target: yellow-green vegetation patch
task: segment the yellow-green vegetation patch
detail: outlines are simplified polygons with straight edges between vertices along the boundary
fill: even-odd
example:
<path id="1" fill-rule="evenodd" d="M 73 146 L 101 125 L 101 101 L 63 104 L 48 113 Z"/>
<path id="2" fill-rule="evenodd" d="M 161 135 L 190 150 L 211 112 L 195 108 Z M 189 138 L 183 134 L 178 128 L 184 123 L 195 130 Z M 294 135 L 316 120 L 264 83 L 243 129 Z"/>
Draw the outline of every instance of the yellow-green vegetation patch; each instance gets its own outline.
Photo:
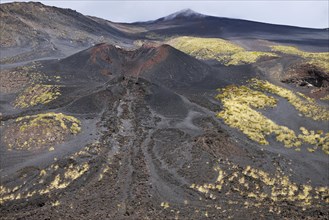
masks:
<path id="1" fill-rule="evenodd" d="M 55 162 L 43 169 L 38 169 L 38 173 L 34 172 L 33 178 L 31 178 L 30 173 L 26 172 L 18 174 L 21 178 L 16 178 L 15 186 L 12 182 L 1 182 L 0 187 L 0 205 L 7 202 L 22 199 L 27 199 L 44 195 L 48 196 L 51 193 L 69 187 L 73 183 L 84 176 L 90 169 L 90 165 L 89 163 L 91 155 L 102 154 L 100 142 L 96 142 L 92 144 L 89 144 L 80 150 L 71 155 L 69 155 L 61 160 L 61 162 Z M 107 164 L 103 164 L 101 174 L 108 173 L 110 168 L 109 166 L 110 160 Z M 67 161 L 69 163 L 63 163 L 63 161 Z"/>
<path id="2" fill-rule="evenodd" d="M 313 148 L 308 148 L 309 153 L 310 152 L 314 152 L 318 147 L 319 146 L 321 146 L 323 151 L 328 154 L 329 154 L 329 133 L 323 134 L 323 131 L 320 130 L 316 132 L 311 130 L 312 131 L 310 131 L 303 127 L 300 128 L 301 134 L 298 135 L 298 138 L 305 143 L 307 143 L 314 146 Z"/>
<path id="3" fill-rule="evenodd" d="M 231 172 L 226 172 L 217 166 L 214 171 L 218 172 L 218 179 L 213 183 L 193 184 L 189 187 L 204 194 L 209 198 L 215 200 L 220 199 L 229 192 L 237 194 L 233 198 L 240 196 L 244 198 L 249 198 L 250 203 L 244 199 L 245 206 L 255 206 L 256 204 L 260 205 L 264 201 L 269 201 L 274 204 L 278 204 L 278 202 L 286 202 L 288 201 L 296 205 L 304 208 L 321 204 L 329 203 L 329 188 L 324 186 L 322 187 L 313 187 L 307 184 L 299 184 L 292 182 L 288 176 L 284 175 L 281 170 L 277 170 L 274 175 L 265 171 L 247 166 L 243 170 L 233 163 L 229 169 Z M 218 192 L 220 192 L 220 197 L 218 197 Z"/>
<path id="4" fill-rule="evenodd" d="M 217 59 L 218 54 L 231 54 L 244 51 L 244 48 L 241 47 L 230 42 L 229 41 L 217 38 L 203 38 L 183 36 L 184 37 L 178 37 L 171 40 L 168 43 L 174 47 L 188 54 L 200 59 Z"/>
<path id="5" fill-rule="evenodd" d="M 14 103 L 14 106 L 20 108 L 25 108 L 33 106 L 40 104 L 46 104 L 54 100 L 60 96 L 60 90 L 59 86 L 53 85 L 33 84 L 24 90 L 16 99 Z"/>
<path id="6" fill-rule="evenodd" d="M 329 94 L 325 96 L 319 99 L 326 101 L 329 101 Z"/>
<path id="7" fill-rule="evenodd" d="M 296 94 L 293 92 L 289 90 L 279 86 L 272 84 L 267 81 L 255 79 L 251 80 L 252 87 L 268 92 L 278 95 L 288 100 L 290 104 L 291 104 L 300 112 L 305 116 L 313 119 L 314 120 L 324 120 L 328 121 L 329 119 L 329 109 L 325 107 L 319 105 L 312 99 L 300 93 Z"/>
<path id="8" fill-rule="evenodd" d="M 239 52 L 234 54 L 230 56 L 224 56 L 223 58 L 219 58 L 219 60 L 227 60 L 227 62 L 225 64 L 229 66 L 230 65 L 249 64 L 257 62 L 260 58 L 265 57 L 278 57 L 274 53 L 257 51 L 242 51 L 244 52 Z"/>
<path id="9" fill-rule="evenodd" d="M 308 59 L 308 61 L 307 63 L 314 65 L 322 69 L 327 72 L 329 72 L 329 52 L 306 52 L 298 49 L 298 48 L 292 46 L 288 46 L 278 45 L 276 46 L 272 46 L 272 51 L 280 52 L 283 53 L 287 54 L 296 55 L 306 59 Z"/>
<path id="10" fill-rule="evenodd" d="M 247 51 L 243 48 L 229 41 L 217 38 L 207 38 L 189 37 L 186 36 L 182 37 L 178 37 L 170 40 L 167 43 L 176 48 L 186 53 L 199 59 L 215 59 L 224 64 L 228 66 L 231 65 L 248 64 L 256 62 L 259 58 L 264 57 L 277 57 L 277 55 L 273 53 L 268 52 L 252 51 Z"/>
<path id="11" fill-rule="evenodd" d="M 36 182 L 37 183 L 33 184 L 34 189 L 30 190 L 25 189 L 23 191 L 22 188 L 26 187 L 26 183 L 12 188 L 0 185 L 0 205 L 6 202 L 13 201 L 21 199 L 26 199 L 30 198 L 34 196 L 39 196 L 46 195 L 57 190 L 64 189 L 66 188 L 76 180 L 85 174 L 90 168 L 89 164 L 86 162 L 80 165 L 69 164 L 68 167 L 62 169 L 61 171 L 58 164 L 54 164 L 46 169 L 41 170 L 39 174 L 36 178 Z"/>
<path id="12" fill-rule="evenodd" d="M 277 124 L 252 108 L 252 107 L 256 108 L 275 107 L 277 100 L 272 97 L 270 97 L 261 92 L 253 90 L 245 86 L 229 86 L 220 90 L 220 94 L 216 97 L 221 100 L 224 106 L 224 110 L 218 113 L 217 116 L 224 119 L 225 123 L 233 127 L 237 128 L 245 134 L 252 140 L 265 145 L 269 144 L 265 137 L 273 133 L 277 135 L 277 140 L 284 143 L 284 145 L 288 147 L 295 146 L 300 146 L 301 142 L 295 143 L 293 142 L 297 138 L 294 132 L 286 127 L 277 125 Z"/>
<path id="13" fill-rule="evenodd" d="M 170 206 L 168 202 L 163 202 L 159 205 L 165 209 L 169 208 Z"/>
<path id="14" fill-rule="evenodd" d="M 77 118 L 60 113 L 48 112 L 50 113 L 36 114 L 38 115 L 26 116 L 17 118 L 15 122 L 6 128 L 4 134 L 4 141 L 9 149 L 24 150 L 32 150 L 39 149 L 48 148 L 53 150 L 53 145 L 64 141 L 66 137 L 70 134 L 76 134 L 80 132 L 81 128 L 81 122 Z"/>
<path id="15" fill-rule="evenodd" d="M 254 90 L 246 86 L 239 86 L 231 85 L 219 90 L 220 94 L 215 97 L 223 102 L 224 109 L 216 115 L 223 119 L 225 123 L 232 127 L 237 128 L 252 140 L 264 145 L 268 145 L 269 143 L 265 137 L 269 136 L 273 134 L 276 136 L 276 141 L 281 142 L 286 147 L 300 147 L 303 143 L 312 144 L 315 151 L 319 146 L 325 153 L 329 154 L 329 134 L 324 134 L 320 132 L 309 131 L 305 128 L 301 129 L 301 134 L 297 135 L 294 131 L 285 126 L 279 125 L 256 110 L 259 109 L 263 109 L 267 107 L 275 107 L 277 103 L 276 99 L 263 93 L 263 92 Z M 254 86 L 262 81 L 254 79 L 252 82 L 252 86 L 259 88 L 259 86 Z M 317 105 L 314 102 L 313 107 Z M 320 111 L 321 112 L 317 114 L 324 113 Z"/>

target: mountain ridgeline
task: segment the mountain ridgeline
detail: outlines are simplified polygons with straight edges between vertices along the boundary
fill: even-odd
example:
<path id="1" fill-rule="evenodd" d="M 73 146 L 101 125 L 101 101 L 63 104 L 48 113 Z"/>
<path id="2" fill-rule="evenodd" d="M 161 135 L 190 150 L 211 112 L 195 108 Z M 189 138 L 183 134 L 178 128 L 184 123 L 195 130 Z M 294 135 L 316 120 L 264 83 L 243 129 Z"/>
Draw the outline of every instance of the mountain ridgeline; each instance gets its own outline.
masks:
<path id="1" fill-rule="evenodd" d="M 328 47 L 327 42 L 328 31 L 324 29 L 314 29 L 268 24 L 243 20 L 208 16 L 197 13 L 191 10 L 184 10 L 173 14 L 163 18 L 148 22 L 141 22 L 129 24 L 121 23 L 114 23 L 98 18 L 85 16 L 73 10 L 50 7 L 37 2 L 21 3 L 15 3 L 0 4 L 1 18 L 1 33 L 0 46 L 2 51 L 0 59 L 2 64 L 16 62 L 27 61 L 31 59 L 50 57 L 64 57 L 91 46 L 100 43 L 108 43 L 126 47 L 133 47 L 133 42 L 138 39 L 158 38 L 162 39 L 179 35 L 189 35 L 205 37 L 217 37 L 236 40 L 251 39 L 251 41 L 262 39 L 282 43 L 287 43 L 306 48 L 311 45 L 318 50 Z"/>

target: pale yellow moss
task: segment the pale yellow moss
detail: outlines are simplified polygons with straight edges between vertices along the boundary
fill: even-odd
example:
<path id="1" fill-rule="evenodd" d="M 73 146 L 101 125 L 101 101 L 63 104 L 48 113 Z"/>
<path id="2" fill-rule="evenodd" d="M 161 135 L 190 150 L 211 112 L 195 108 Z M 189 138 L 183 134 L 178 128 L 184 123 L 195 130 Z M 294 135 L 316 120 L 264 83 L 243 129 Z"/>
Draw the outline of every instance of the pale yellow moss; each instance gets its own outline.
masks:
<path id="1" fill-rule="evenodd" d="M 20 130 L 22 130 L 23 131 L 32 127 L 36 127 L 43 123 L 47 123 L 52 124 L 52 122 L 58 122 L 60 126 L 63 130 L 67 130 L 68 129 L 66 123 L 71 123 L 72 124 L 70 128 L 71 133 L 75 134 L 79 132 L 81 128 L 80 127 L 80 121 L 76 118 L 72 116 L 66 115 L 62 113 L 48 112 L 50 113 L 43 113 L 35 115 L 29 116 L 20 117 L 16 119 L 16 123 L 24 120 L 28 120 L 29 121 L 20 126 Z"/>
<path id="2" fill-rule="evenodd" d="M 63 141 L 65 137 L 69 134 L 76 134 L 80 132 L 81 128 L 81 122 L 76 118 L 72 116 L 67 115 L 60 113 L 48 112 L 50 113 L 43 113 L 35 115 L 20 117 L 16 119 L 16 125 L 12 125 L 11 129 L 5 130 L 5 137 L 11 137 L 11 138 L 5 138 L 5 143 L 9 148 L 22 149 L 28 150 L 32 148 L 39 149 L 37 148 L 48 147 L 49 151 L 55 150 L 53 144 L 59 143 Z M 12 138 L 11 136 L 10 131 L 14 131 L 17 138 Z M 32 133 L 35 135 L 30 135 Z"/>
<path id="3" fill-rule="evenodd" d="M 224 59 L 228 60 L 228 62 L 224 64 L 228 65 L 232 65 L 247 64 L 253 63 L 257 62 L 260 58 L 265 57 L 277 57 L 277 55 L 273 53 L 268 52 L 252 51 L 244 51 L 242 52 L 238 52 Z"/>
<path id="4" fill-rule="evenodd" d="M 73 134 L 76 134 L 80 132 L 81 130 L 80 124 L 79 124 L 75 122 L 73 123 L 72 124 L 72 125 L 70 129 Z"/>
<path id="5" fill-rule="evenodd" d="M 264 200 L 272 202 L 272 205 L 282 201 L 284 202 L 288 201 L 295 204 L 296 206 L 305 207 L 318 204 L 319 202 L 328 203 L 327 198 L 329 194 L 329 188 L 323 186 L 314 188 L 310 185 L 305 184 L 303 185 L 292 182 L 288 176 L 284 175 L 280 172 L 276 172 L 275 174 L 270 174 L 264 170 L 253 168 L 249 166 L 245 167 L 243 170 L 237 169 L 237 166 L 231 164 L 227 169 L 233 171 L 229 174 L 225 173 L 225 178 L 220 178 L 223 186 L 230 188 L 234 188 L 234 192 L 243 197 L 247 197 L 252 199 L 244 205 L 257 205 Z M 192 184 L 190 188 L 197 190 L 206 195 L 212 195 L 211 198 L 217 199 L 214 195 L 216 191 L 220 191 L 222 193 L 223 188 L 214 188 L 212 183 L 205 183 L 201 185 Z M 229 204 L 237 204 L 233 201 L 229 201 Z M 219 171 L 218 167 L 214 170 Z"/>
<path id="6" fill-rule="evenodd" d="M 323 132 L 319 132 L 318 130 L 317 134 L 315 131 L 309 131 L 303 127 L 300 128 L 300 129 L 302 133 L 299 136 L 298 134 L 298 138 L 304 142 L 312 145 L 316 147 L 314 148 L 308 148 L 309 153 L 310 152 L 314 152 L 318 146 L 322 148 L 323 151 L 327 154 L 329 154 L 329 134 L 323 134 Z"/>
<path id="7" fill-rule="evenodd" d="M 39 176 L 41 177 L 46 175 L 46 171 L 43 169 L 42 171 L 41 169 Z"/>
<path id="8" fill-rule="evenodd" d="M 304 58 L 308 60 L 307 63 L 317 66 L 325 71 L 329 72 L 329 52 L 318 52 L 320 53 L 312 52 L 307 52 L 300 50 L 297 48 L 296 47 L 279 45 L 280 46 L 272 46 L 272 50 L 278 52 L 284 53 L 287 54 L 296 55 Z"/>
<path id="9" fill-rule="evenodd" d="M 200 185 L 194 184 L 191 185 L 190 188 L 193 188 L 197 190 L 202 193 L 208 194 L 209 190 L 213 190 L 217 189 L 219 192 L 222 189 L 223 185 L 225 172 L 221 169 L 222 168 L 217 167 L 214 169 L 218 172 L 218 176 L 214 184 L 211 183 L 207 184 Z M 213 196 L 212 194 L 208 195 L 212 198 Z"/>
<path id="10" fill-rule="evenodd" d="M 69 179 L 74 180 L 81 176 L 81 174 L 83 174 L 85 172 L 89 169 L 89 166 L 86 162 L 85 165 L 84 163 L 80 169 L 76 169 L 73 165 L 68 168 L 70 169 L 67 169 L 64 175 L 65 179 Z"/>
<path id="11" fill-rule="evenodd" d="M 165 209 L 169 208 L 170 206 L 168 202 L 162 202 L 161 204 L 161 208 L 162 207 Z"/>
<path id="12" fill-rule="evenodd" d="M 325 100 L 325 101 L 329 100 L 329 94 L 321 98 L 321 100 Z"/>
<path id="13" fill-rule="evenodd" d="M 108 172 L 110 169 L 111 168 L 107 165 L 105 165 L 102 169 L 102 170 L 99 176 L 98 181 L 100 181 L 104 178 L 104 174 Z"/>
<path id="14" fill-rule="evenodd" d="M 186 53 L 199 59 L 209 60 L 210 59 L 214 59 L 226 65 L 231 65 L 248 64 L 256 62 L 259 58 L 264 57 L 277 57 L 277 55 L 273 53 L 269 52 L 253 51 L 245 51 L 245 49 L 227 40 L 222 39 L 218 38 L 208 38 L 192 37 L 185 36 L 181 37 L 174 38 L 167 42 L 167 43 L 176 48 Z"/>
<path id="15" fill-rule="evenodd" d="M 47 172 L 45 171 L 41 171 L 40 176 L 39 183 L 42 188 L 40 190 L 36 190 L 22 193 L 15 192 L 19 189 L 21 189 L 20 185 L 16 190 L 7 188 L 3 186 L 0 186 L 0 192 L 1 190 L 0 199 L 0 204 L 3 204 L 4 202 L 16 200 L 21 199 L 26 199 L 31 197 L 35 195 L 44 195 L 52 192 L 56 190 L 63 189 L 67 187 L 84 174 L 88 171 L 90 167 L 88 163 L 84 163 L 80 165 L 71 165 L 65 170 L 63 174 L 57 174 L 51 182 L 44 187 L 44 178 Z M 59 205 L 61 204 L 55 201 L 55 205 Z"/>
<path id="16" fill-rule="evenodd" d="M 283 53 L 295 55 L 299 55 L 302 56 L 303 52 L 297 48 L 292 46 L 286 46 L 280 45 L 276 45 L 271 47 L 273 51 L 281 52 Z"/>
<path id="17" fill-rule="evenodd" d="M 315 120 L 324 120 L 328 121 L 329 119 L 329 109 L 325 107 L 318 105 L 315 101 L 310 98 L 306 98 L 306 100 L 301 99 L 298 95 L 291 91 L 282 87 L 277 86 L 268 82 L 268 81 L 263 80 L 253 79 L 251 81 L 252 87 L 265 91 L 278 95 L 288 100 L 296 109 L 297 110 L 302 113 L 307 117 L 311 118 Z M 303 96 L 304 99 L 307 96 Z"/>
<path id="18" fill-rule="evenodd" d="M 176 48 L 188 54 L 200 59 L 217 59 L 218 54 L 232 54 L 238 52 L 244 51 L 243 48 L 230 42 L 229 41 L 217 38 L 206 38 L 192 37 L 184 36 L 182 37 L 178 37 L 171 40 L 167 43 Z"/>
<path id="19" fill-rule="evenodd" d="M 309 131 L 305 128 L 301 128 L 301 133 L 297 136 L 295 132 L 287 127 L 278 125 L 270 119 L 261 114 L 256 109 L 268 107 L 275 107 L 277 100 L 274 98 L 266 95 L 260 91 L 253 90 L 246 86 L 228 86 L 219 90 L 220 94 L 216 97 L 221 100 L 224 106 L 223 110 L 216 115 L 223 119 L 225 123 L 240 130 L 252 140 L 264 145 L 269 144 L 266 137 L 272 134 L 276 135 L 276 140 L 282 143 L 287 147 L 299 147 L 304 143 L 310 144 L 315 146 L 314 151 L 316 146 L 320 146 L 325 153 L 329 154 L 329 141 L 328 134 L 316 133 L 313 131 Z M 298 109 L 308 116 L 311 116 L 315 119 L 327 119 L 329 112 L 318 106 L 313 100 L 306 98 L 303 100 L 289 90 L 279 88 L 265 81 L 253 79 L 250 84 L 256 88 L 269 91 L 262 88 L 275 88 L 275 93 L 287 98 Z M 305 102 L 309 103 L 309 112 L 302 106 Z"/>
<path id="20" fill-rule="evenodd" d="M 216 97 L 221 100 L 224 106 L 224 110 L 218 113 L 217 116 L 224 119 L 225 123 L 240 130 L 251 139 L 261 144 L 269 144 L 265 137 L 272 133 L 276 134 L 277 140 L 283 143 L 286 147 L 296 146 L 296 136 L 293 131 L 283 126 L 278 125 L 255 110 L 250 107 L 258 108 L 273 107 L 276 105 L 277 100 L 262 93 L 251 89 L 245 86 L 229 86 L 220 90 L 221 93 Z"/>
<path id="21" fill-rule="evenodd" d="M 21 108 L 25 108 L 33 106 L 40 104 L 46 104 L 54 100 L 60 96 L 60 91 L 59 86 L 51 85 L 34 84 L 24 90 L 16 99 L 13 106 Z"/>
<path id="22" fill-rule="evenodd" d="M 315 99 L 312 98 L 305 95 L 305 94 L 298 92 L 296 94 L 302 97 L 308 101 L 310 103 L 315 103 L 316 102 Z"/>
<path id="23" fill-rule="evenodd" d="M 51 206 L 55 207 L 60 205 L 61 204 L 58 200 L 56 201 L 51 203 Z"/>

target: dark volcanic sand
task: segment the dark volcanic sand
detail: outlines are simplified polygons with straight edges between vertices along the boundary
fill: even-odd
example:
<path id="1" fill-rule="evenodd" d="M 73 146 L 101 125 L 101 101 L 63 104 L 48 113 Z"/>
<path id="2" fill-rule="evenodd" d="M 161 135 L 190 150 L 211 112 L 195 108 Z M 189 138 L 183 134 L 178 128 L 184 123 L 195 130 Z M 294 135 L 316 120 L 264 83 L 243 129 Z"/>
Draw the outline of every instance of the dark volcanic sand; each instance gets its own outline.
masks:
<path id="1" fill-rule="evenodd" d="M 215 117 L 215 113 L 222 108 L 220 102 L 214 99 L 217 88 L 236 83 L 240 84 L 252 77 L 263 74 L 250 64 L 236 67 L 211 67 L 184 54 L 168 46 L 156 48 L 144 47 L 135 51 L 126 51 L 107 45 L 100 45 L 62 60 L 44 61 L 38 70 L 50 77 L 60 75 L 61 79 L 56 83 L 62 85 L 62 96 L 46 105 L 33 107 L 23 111 L 1 108 L 3 115 L 1 131 L 18 116 L 50 111 L 61 112 L 74 116 L 82 121 L 82 132 L 57 145 L 54 151 L 41 150 L 23 151 L 8 151 L 1 138 L 0 154 L 1 164 L 1 184 L 11 189 L 19 185 L 14 198 L 0 205 L 1 219 L 176 219 L 229 219 L 327 219 L 329 206 L 321 200 L 315 200 L 313 204 L 304 208 L 297 203 L 283 199 L 276 202 L 268 198 L 260 202 L 247 194 L 259 190 L 267 192 L 268 188 L 265 184 L 246 175 L 245 180 L 250 187 L 244 189 L 239 180 L 244 169 L 248 166 L 262 170 L 273 176 L 277 171 L 297 184 L 309 184 L 313 186 L 328 186 L 328 156 L 319 151 L 314 154 L 295 151 L 276 144 L 266 147 L 262 147 L 248 139 L 235 129 L 227 127 L 223 122 Z M 221 190 L 211 190 L 207 193 L 202 193 L 191 186 L 194 184 L 199 185 L 215 183 L 219 175 L 217 167 L 225 171 L 224 182 Z M 72 171 L 69 177 L 78 176 L 63 188 L 65 173 L 68 169 Z M 12 101 L 13 97 L 5 94 L 0 97 L 4 104 Z M 287 123 L 288 118 L 274 117 L 277 113 L 269 111 L 270 116 L 279 122 L 283 120 Z M 313 124 L 311 128 L 328 130 L 324 124 Z M 290 111 L 295 114 L 294 110 L 282 106 L 284 111 Z M 61 177 L 63 182 L 55 182 L 57 176 Z M 27 193 L 34 191 L 38 193 L 27 197 Z M 51 189 L 49 193 L 43 193 L 47 187 Z M 104 74 L 103 68 L 110 74 Z M 246 194 L 241 194 L 242 188 Z"/>

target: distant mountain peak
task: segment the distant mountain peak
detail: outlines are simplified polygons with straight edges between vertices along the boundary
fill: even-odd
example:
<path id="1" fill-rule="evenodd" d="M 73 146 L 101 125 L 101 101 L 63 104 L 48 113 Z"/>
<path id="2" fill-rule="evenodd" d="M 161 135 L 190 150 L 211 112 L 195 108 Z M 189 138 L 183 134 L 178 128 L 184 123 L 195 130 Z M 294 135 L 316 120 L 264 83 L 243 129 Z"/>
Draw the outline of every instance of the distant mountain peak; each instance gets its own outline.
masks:
<path id="1" fill-rule="evenodd" d="M 184 9 L 169 15 L 163 18 L 165 20 L 171 20 L 177 18 L 186 18 L 193 17 L 191 18 L 201 17 L 205 17 L 205 15 L 198 13 L 190 9 Z"/>

